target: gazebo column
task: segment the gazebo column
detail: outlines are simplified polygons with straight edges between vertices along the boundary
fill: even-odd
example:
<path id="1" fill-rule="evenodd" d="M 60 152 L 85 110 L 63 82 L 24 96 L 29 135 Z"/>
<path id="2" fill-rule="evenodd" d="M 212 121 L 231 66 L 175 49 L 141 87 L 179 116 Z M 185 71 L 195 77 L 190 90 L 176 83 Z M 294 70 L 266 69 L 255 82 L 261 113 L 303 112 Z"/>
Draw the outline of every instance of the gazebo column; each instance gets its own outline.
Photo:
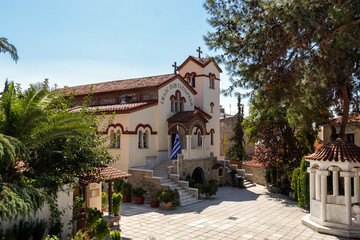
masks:
<path id="1" fill-rule="evenodd" d="M 333 182 L 333 194 L 334 196 L 338 196 L 339 194 L 339 182 L 338 173 L 340 170 L 340 168 L 338 167 L 330 167 L 329 170 L 333 171 L 332 184 Z"/>
<path id="2" fill-rule="evenodd" d="M 360 197 L 359 195 L 360 193 L 359 189 L 360 185 L 359 176 L 359 168 L 353 168 L 352 170 L 354 173 L 354 192 L 355 202 L 358 203 L 360 202 Z"/>
<path id="3" fill-rule="evenodd" d="M 205 158 L 205 139 L 206 135 L 203 135 L 201 136 L 202 140 L 202 158 Z"/>
<path id="4" fill-rule="evenodd" d="M 318 174 L 321 178 L 321 199 L 320 197 L 321 203 L 321 214 L 320 218 L 322 221 L 326 221 L 326 213 L 327 195 L 327 176 L 331 175 L 330 174 L 328 170 L 322 170 L 318 169 L 317 171 L 316 169 L 317 176 Z"/>
<path id="5" fill-rule="evenodd" d="M 191 153 L 191 147 L 192 149 L 191 144 L 191 140 L 192 136 L 190 135 L 186 135 L 187 147 L 187 154 L 186 159 L 190 160 L 191 155 L 190 151 Z"/>
<path id="6" fill-rule="evenodd" d="M 346 224 L 351 225 L 352 219 L 351 220 L 352 215 L 351 196 L 351 177 L 352 177 L 356 176 L 354 172 L 346 171 L 341 171 L 340 174 L 341 177 L 344 177 L 344 187 L 345 195 L 344 193 L 345 201 L 345 208 Z"/>
<path id="7" fill-rule="evenodd" d="M 315 180 L 315 199 L 320 201 L 321 197 L 320 186 L 321 188 L 321 176 L 318 171 L 316 171 Z"/>
<path id="8" fill-rule="evenodd" d="M 310 194 L 310 200 L 314 199 L 315 195 L 315 177 L 316 169 L 308 167 L 307 171 L 310 175 L 310 190 L 309 188 Z"/>

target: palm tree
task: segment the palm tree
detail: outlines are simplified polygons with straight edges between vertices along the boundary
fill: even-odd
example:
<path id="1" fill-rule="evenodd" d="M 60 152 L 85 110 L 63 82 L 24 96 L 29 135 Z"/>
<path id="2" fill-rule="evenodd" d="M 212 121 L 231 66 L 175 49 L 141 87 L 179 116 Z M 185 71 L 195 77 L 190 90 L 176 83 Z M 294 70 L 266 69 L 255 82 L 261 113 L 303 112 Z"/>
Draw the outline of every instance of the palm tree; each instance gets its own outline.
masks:
<path id="1" fill-rule="evenodd" d="M 0 105 L 0 133 L 16 138 L 23 143 L 30 149 L 35 148 L 53 140 L 66 137 L 64 138 L 79 136 L 89 131 L 89 124 L 81 113 L 70 113 L 69 110 L 60 110 L 57 108 L 53 108 L 53 100 L 57 97 L 56 93 L 50 92 L 46 80 L 44 83 L 30 86 L 26 91 L 22 92 L 14 86 L 13 82 L 10 83 L 7 91 L 2 94 Z"/>
<path id="2" fill-rule="evenodd" d="M 12 59 L 13 59 L 16 63 L 19 58 L 17 54 L 17 51 L 14 45 L 10 44 L 7 40 L 7 39 L 2 37 L 1 39 L 0 37 L 0 53 L 9 53 Z"/>

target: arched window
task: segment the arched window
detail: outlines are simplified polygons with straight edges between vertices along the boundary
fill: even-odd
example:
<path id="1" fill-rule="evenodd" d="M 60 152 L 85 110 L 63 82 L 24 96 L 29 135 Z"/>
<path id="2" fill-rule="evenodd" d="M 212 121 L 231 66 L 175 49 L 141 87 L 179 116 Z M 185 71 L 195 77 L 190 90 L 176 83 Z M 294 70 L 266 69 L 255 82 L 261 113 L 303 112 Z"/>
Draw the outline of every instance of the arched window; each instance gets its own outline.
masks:
<path id="1" fill-rule="evenodd" d="M 148 131 L 145 131 L 143 134 L 143 148 L 148 148 Z"/>
<path id="2" fill-rule="evenodd" d="M 196 87 L 195 80 L 195 75 L 192 75 L 192 80 L 191 85 L 194 89 Z"/>
<path id="3" fill-rule="evenodd" d="M 110 133 L 110 148 L 115 148 L 115 135 L 114 130 L 111 130 Z"/>
<path id="4" fill-rule="evenodd" d="M 214 145 L 214 133 L 212 132 L 210 133 L 211 141 L 211 145 Z"/>
<path id="5" fill-rule="evenodd" d="M 174 112 L 175 111 L 174 102 L 176 101 L 172 100 L 171 101 L 171 111 Z"/>
<path id="6" fill-rule="evenodd" d="M 143 138 L 143 134 L 141 130 L 140 130 L 138 134 L 138 148 L 142 148 L 143 147 L 142 142 Z"/>
<path id="7" fill-rule="evenodd" d="M 215 83 L 214 78 L 215 77 L 211 76 L 209 78 L 209 88 L 211 89 L 215 89 Z"/>
<path id="8" fill-rule="evenodd" d="M 212 101 L 210 104 L 211 109 L 211 113 L 213 113 L 214 103 Z"/>
<path id="9" fill-rule="evenodd" d="M 197 135 L 198 137 L 198 146 L 201 146 L 202 145 L 202 141 L 201 132 L 199 131 Z"/>
<path id="10" fill-rule="evenodd" d="M 182 101 L 180 101 L 179 104 L 180 105 L 179 108 L 179 112 L 182 112 L 183 111 L 183 107 L 184 105 Z"/>
<path id="11" fill-rule="evenodd" d="M 120 142 L 121 132 L 118 130 L 116 135 L 115 148 L 120 148 Z"/>

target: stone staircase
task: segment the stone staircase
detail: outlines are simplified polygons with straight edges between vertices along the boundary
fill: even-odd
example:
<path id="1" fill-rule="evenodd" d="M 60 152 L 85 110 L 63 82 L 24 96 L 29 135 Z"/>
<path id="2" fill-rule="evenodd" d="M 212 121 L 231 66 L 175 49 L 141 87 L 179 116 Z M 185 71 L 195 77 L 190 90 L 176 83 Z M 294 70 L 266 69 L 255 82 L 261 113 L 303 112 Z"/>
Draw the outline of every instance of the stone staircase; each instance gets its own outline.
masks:
<path id="1" fill-rule="evenodd" d="M 244 187 L 246 188 L 250 188 L 256 186 L 256 185 L 252 180 L 253 174 L 246 174 L 245 169 L 237 169 L 237 165 L 230 165 L 230 169 L 231 168 L 235 166 L 237 173 L 237 175 L 240 175 L 244 177 Z"/>
<path id="2" fill-rule="evenodd" d="M 188 182 L 183 181 L 179 181 L 179 179 L 178 175 L 174 174 L 170 174 L 170 169 L 172 166 L 172 161 L 170 160 L 163 160 L 157 165 L 153 168 L 153 176 L 156 177 L 161 177 L 161 186 L 169 187 L 172 189 L 176 188 L 179 192 L 180 196 L 180 206 L 186 206 L 195 203 L 196 203 L 200 201 L 189 192 Z"/>

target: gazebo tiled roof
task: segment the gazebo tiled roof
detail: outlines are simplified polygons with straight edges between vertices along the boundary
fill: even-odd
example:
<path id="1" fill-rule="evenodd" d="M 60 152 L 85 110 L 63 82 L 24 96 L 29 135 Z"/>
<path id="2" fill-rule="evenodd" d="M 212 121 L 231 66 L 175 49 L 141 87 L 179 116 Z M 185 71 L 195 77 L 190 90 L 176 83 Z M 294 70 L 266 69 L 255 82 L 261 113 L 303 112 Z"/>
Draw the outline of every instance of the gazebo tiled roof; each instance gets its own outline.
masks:
<path id="1" fill-rule="evenodd" d="M 360 162 L 360 147 L 352 143 L 343 141 L 341 138 L 339 138 L 327 144 L 318 149 L 317 151 L 310 155 L 305 157 L 306 160 L 311 160 L 337 162 Z"/>
<path id="2" fill-rule="evenodd" d="M 109 166 L 103 165 L 96 168 L 99 172 L 99 174 L 91 174 L 80 176 L 78 176 L 80 180 L 79 179 L 80 184 L 86 185 L 87 184 L 91 183 L 95 183 L 103 181 L 114 181 L 119 179 L 126 178 L 130 177 L 132 175 L 127 173 Z"/>
<path id="3" fill-rule="evenodd" d="M 186 122 L 188 121 L 197 115 L 201 115 L 207 123 L 207 119 L 199 112 L 201 111 L 196 110 L 194 111 L 187 111 L 179 112 L 167 119 L 168 122 Z"/>

